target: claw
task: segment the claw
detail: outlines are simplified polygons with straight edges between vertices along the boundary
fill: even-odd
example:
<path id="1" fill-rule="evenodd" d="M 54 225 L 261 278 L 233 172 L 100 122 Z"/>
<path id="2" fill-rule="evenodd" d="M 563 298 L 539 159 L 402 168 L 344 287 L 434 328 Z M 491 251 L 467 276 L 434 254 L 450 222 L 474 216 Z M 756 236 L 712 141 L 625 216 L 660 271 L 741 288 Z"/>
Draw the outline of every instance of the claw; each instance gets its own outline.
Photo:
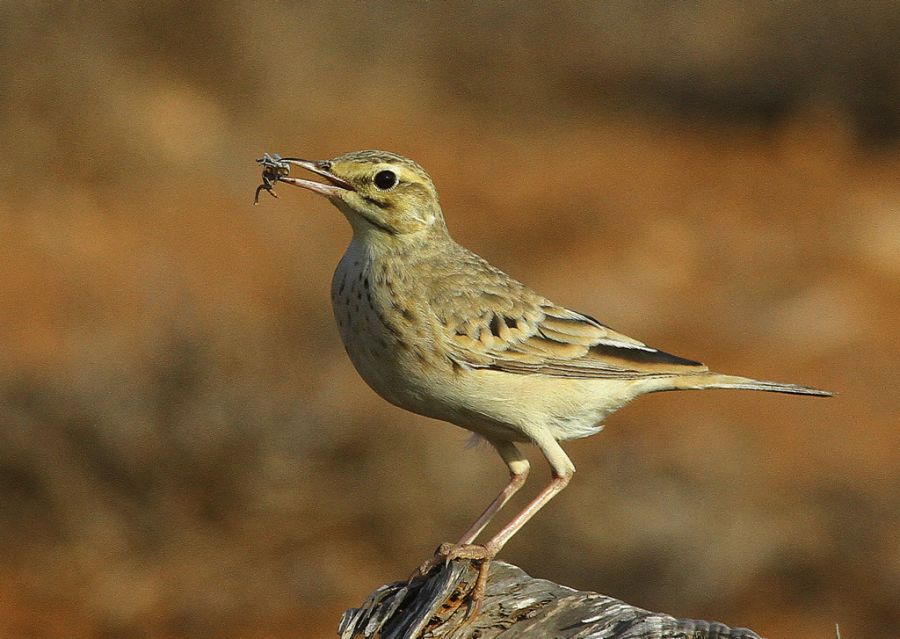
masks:
<path id="1" fill-rule="evenodd" d="M 436 550 L 433 556 L 422 564 L 413 574 L 409 581 L 424 577 L 435 568 L 442 564 L 446 567 L 453 561 L 461 559 L 471 561 L 476 567 L 478 571 L 476 580 L 472 588 L 466 595 L 467 607 L 464 618 L 464 624 L 474 620 L 480 609 L 485 593 L 489 569 L 492 558 L 497 553 L 494 549 L 478 544 L 460 544 L 442 543 Z"/>
<path id="2" fill-rule="evenodd" d="M 454 545 L 445 541 L 435 549 L 433 556 L 428 559 L 418 566 L 410 578 L 410 581 L 418 578 L 427 576 L 430 572 L 441 564 L 445 567 L 449 565 L 449 561 L 448 556 Z"/>

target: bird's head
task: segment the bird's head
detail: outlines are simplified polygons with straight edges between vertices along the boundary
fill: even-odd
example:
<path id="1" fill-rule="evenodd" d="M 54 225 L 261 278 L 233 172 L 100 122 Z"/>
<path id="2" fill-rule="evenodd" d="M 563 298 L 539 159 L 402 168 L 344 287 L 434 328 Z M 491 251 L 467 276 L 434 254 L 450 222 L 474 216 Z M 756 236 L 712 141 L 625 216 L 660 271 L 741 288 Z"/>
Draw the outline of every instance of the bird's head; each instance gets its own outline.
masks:
<path id="1" fill-rule="evenodd" d="M 321 177 L 324 181 L 279 176 L 278 180 L 304 188 L 327 197 L 347 218 L 357 233 L 381 233 L 397 237 L 445 227 L 442 213 L 432 180 L 422 167 L 410 159 L 386 151 L 369 150 L 348 153 L 330 160 L 313 161 L 282 157 L 280 161 L 299 166 Z"/>

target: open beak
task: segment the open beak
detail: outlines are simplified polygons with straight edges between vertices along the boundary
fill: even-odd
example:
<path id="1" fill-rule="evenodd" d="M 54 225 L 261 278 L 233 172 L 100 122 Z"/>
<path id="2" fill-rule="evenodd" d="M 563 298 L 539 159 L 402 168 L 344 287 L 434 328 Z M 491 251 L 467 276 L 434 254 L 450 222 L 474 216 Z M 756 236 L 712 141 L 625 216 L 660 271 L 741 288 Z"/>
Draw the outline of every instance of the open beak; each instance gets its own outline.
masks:
<path id="1" fill-rule="evenodd" d="M 325 179 L 328 183 L 299 178 L 294 178 L 283 175 L 278 175 L 278 181 L 283 182 L 304 188 L 327 197 L 339 197 L 343 192 L 355 190 L 351 184 L 331 173 L 331 161 L 312 161 L 295 158 L 279 158 L 280 162 L 295 165 L 305 169 Z"/>

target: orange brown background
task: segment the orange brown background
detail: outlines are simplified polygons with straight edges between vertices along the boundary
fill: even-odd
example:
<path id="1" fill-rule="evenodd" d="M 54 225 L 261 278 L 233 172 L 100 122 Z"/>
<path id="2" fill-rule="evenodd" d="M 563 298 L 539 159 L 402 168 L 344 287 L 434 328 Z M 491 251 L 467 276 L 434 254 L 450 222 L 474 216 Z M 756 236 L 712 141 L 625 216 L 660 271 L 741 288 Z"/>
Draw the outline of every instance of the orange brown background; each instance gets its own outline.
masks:
<path id="1" fill-rule="evenodd" d="M 432 172 L 455 238 L 546 295 L 655 345 L 729 372 L 823 387 L 840 393 L 830 400 L 720 391 L 649 396 L 610 418 L 604 434 L 566 446 L 579 470 L 573 484 L 505 548 L 503 557 L 533 574 L 670 613 L 748 626 L 767 636 L 817 639 L 832 636 L 835 622 L 847 638 L 892 636 L 900 623 L 900 409 L 900 47 L 897 3 L 776 3 L 214 3 L 3 3 L 0 13 L 0 637 L 139 637 L 332 637 L 340 614 L 382 583 L 404 577 L 442 541 L 456 538 L 505 481 L 503 465 L 488 448 L 465 449 L 465 431 L 395 410 L 363 386 L 343 353 L 329 308 L 329 276 L 349 238 L 349 226 L 326 202 L 292 188 L 250 206 L 260 174 L 253 161 L 265 151 L 318 159 L 373 146 L 412 156 Z M 525 494 L 544 481 L 539 462 Z"/>

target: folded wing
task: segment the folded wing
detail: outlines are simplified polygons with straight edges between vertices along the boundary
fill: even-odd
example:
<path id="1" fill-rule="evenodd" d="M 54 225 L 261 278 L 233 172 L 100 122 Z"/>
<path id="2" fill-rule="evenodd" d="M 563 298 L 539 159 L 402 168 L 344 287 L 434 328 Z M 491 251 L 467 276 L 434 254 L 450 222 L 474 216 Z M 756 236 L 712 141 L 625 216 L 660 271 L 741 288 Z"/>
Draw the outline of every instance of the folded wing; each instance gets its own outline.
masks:
<path id="1" fill-rule="evenodd" d="M 654 349 L 632 338 L 612 330 L 591 317 L 557 306 L 545 300 L 524 303 L 519 295 L 516 303 L 488 304 L 481 308 L 479 314 L 465 318 L 457 317 L 447 322 L 451 356 L 457 364 L 469 368 L 484 368 L 519 374 L 536 374 L 574 378 L 636 378 L 706 372 L 708 368 L 703 364 Z"/>

